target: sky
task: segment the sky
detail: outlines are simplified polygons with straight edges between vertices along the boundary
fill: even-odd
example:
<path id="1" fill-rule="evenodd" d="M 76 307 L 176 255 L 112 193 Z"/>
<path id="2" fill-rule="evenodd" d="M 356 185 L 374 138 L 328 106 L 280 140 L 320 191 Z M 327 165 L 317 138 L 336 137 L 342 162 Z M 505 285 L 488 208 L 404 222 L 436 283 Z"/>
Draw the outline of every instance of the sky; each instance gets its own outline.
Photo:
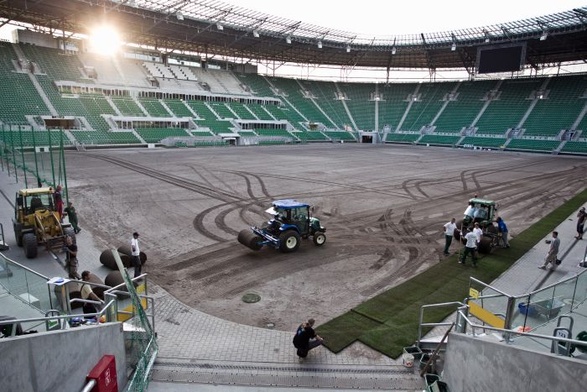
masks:
<path id="1" fill-rule="evenodd" d="M 482 2 L 467 0 L 408 0 L 404 1 L 380 0 L 352 0 L 344 2 L 340 0 L 295 0 L 290 2 L 271 0 L 221 0 L 222 2 L 280 17 L 324 27 L 365 35 L 384 36 L 437 32 L 466 28 L 485 26 L 551 14 L 587 5 L 587 1 L 565 0 L 494 0 Z"/>

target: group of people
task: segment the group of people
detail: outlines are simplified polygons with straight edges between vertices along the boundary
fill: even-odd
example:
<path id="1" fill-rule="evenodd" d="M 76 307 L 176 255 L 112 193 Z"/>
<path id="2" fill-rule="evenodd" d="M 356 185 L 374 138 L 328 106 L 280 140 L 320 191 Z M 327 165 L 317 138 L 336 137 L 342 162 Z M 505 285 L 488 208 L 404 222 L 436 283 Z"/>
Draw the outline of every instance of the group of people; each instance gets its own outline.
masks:
<path id="1" fill-rule="evenodd" d="M 77 245 L 72 236 L 66 236 L 63 250 L 66 254 L 66 263 L 69 279 L 78 279 L 83 278 L 83 272 L 81 277 L 78 272 L 79 262 L 77 257 L 78 249 Z M 131 250 L 131 261 L 134 268 L 134 276 L 135 278 L 141 275 L 142 271 L 142 262 L 140 257 L 141 251 L 140 252 L 139 233 L 134 231 L 130 242 Z"/>
<path id="2" fill-rule="evenodd" d="M 473 229 L 465 233 L 461 232 L 455 223 L 457 219 L 453 218 L 443 226 L 445 237 L 444 255 L 448 256 L 453 237 L 455 232 L 459 232 L 463 236 L 465 243 L 464 249 L 458 263 L 465 264 L 467 257 L 471 255 L 473 266 L 476 266 L 477 260 L 477 250 L 483 234 L 483 232 L 478 221 L 483 213 L 479 213 L 480 207 L 471 202 L 466 209 L 463 224 L 468 226 L 468 222 L 474 222 Z M 545 270 L 550 263 L 549 269 L 553 271 L 562 263 L 558 257 L 560 242 L 557 231 L 553 231 L 551 240 L 547 240 L 549 248 L 543 264 L 538 267 Z M 587 212 L 585 207 L 582 207 L 577 214 L 576 234 L 575 239 L 582 240 L 585 229 L 584 228 L 587 218 Z M 507 226 L 502 218 L 498 216 L 496 219 L 498 235 L 501 237 L 501 246 L 509 249 L 508 230 Z M 587 262 L 579 264 L 582 266 Z"/>
<path id="3" fill-rule="evenodd" d="M 66 236 L 64 250 L 67 254 L 67 266 L 68 274 L 70 279 L 81 280 L 86 283 L 82 285 L 80 290 L 81 298 L 85 300 L 95 301 L 93 302 L 85 302 L 83 306 L 83 313 L 88 314 L 97 313 L 105 302 L 92 290 L 91 279 L 91 273 L 86 270 L 79 274 L 78 271 L 79 263 L 77 257 L 78 248 L 72 236 Z M 138 232 L 134 232 L 130 241 L 132 266 L 134 267 L 134 278 L 140 276 L 142 272 L 142 265 L 140 257 L 140 251 L 139 236 Z"/>
<path id="4" fill-rule="evenodd" d="M 456 218 L 452 218 L 451 221 L 447 222 L 443 227 L 445 238 L 445 246 L 443 252 L 445 256 L 450 255 L 449 251 L 455 232 L 459 232 L 465 240 L 465 247 L 460 259 L 459 258 L 459 263 L 464 264 L 468 256 L 471 255 L 473 266 L 476 266 L 477 258 L 477 250 L 483 235 L 483 231 L 480 226 L 480 222 L 474 222 L 472 230 L 458 228 L 456 222 Z M 501 217 L 497 217 L 496 220 L 498 233 L 501 239 L 501 245 L 504 249 L 510 247 L 508 240 L 508 228 L 504 221 Z M 470 216 L 470 222 L 474 220 L 473 215 Z M 472 207 L 474 208 L 472 203 L 467 210 Z"/>

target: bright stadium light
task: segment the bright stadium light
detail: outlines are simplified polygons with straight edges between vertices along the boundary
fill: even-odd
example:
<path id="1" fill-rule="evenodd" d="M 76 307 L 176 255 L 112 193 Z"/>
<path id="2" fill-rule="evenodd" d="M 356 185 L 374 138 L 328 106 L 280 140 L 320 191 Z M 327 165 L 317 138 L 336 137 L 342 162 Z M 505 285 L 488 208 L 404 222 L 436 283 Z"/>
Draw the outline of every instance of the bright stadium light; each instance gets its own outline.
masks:
<path id="1" fill-rule="evenodd" d="M 456 43 L 453 42 L 453 43 L 451 47 L 451 51 L 455 51 L 456 49 Z"/>
<path id="2" fill-rule="evenodd" d="M 289 35 L 285 37 L 285 40 L 287 44 L 291 44 L 292 43 L 291 39 L 291 35 L 290 37 Z"/>
<path id="3" fill-rule="evenodd" d="M 216 24 L 217 29 L 221 31 L 225 29 L 224 28 L 222 24 L 221 23 L 217 23 L 217 26 Z"/>
<path id="4" fill-rule="evenodd" d="M 257 30 L 253 30 L 253 31 L 252 33 L 255 38 L 259 38 L 260 35 L 258 31 Z"/>
<path id="5" fill-rule="evenodd" d="M 322 49 L 323 45 L 322 47 L 322 41 L 318 41 L 317 43 L 317 47 L 320 49 Z"/>
<path id="6" fill-rule="evenodd" d="M 351 52 L 351 48 L 350 45 L 347 45 L 346 50 L 347 53 L 350 53 Z"/>
<path id="7" fill-rule="evenodd" d="M 394 55 L 397 53 L 397 50 L 395 46 L 394 46 L 391 51 L 391 54 Z"/>
<path id="8" fill-rule="evenodd" d="M 89 40 L 90 51 L 91 51 L 105 55 L 114 55 L 118 50 L 122 43 L 119 36 L 117 31 L 113 27 L 105 25 L 96 28 L 93 30 Z"/>
<path id="9" fill-rule="evenodd" d="M 548 36 L 548 32 L 546 31 L 544 31 L 541 36 L 540 39 L 540 41 L 544 41 L 546 40 Z"/>

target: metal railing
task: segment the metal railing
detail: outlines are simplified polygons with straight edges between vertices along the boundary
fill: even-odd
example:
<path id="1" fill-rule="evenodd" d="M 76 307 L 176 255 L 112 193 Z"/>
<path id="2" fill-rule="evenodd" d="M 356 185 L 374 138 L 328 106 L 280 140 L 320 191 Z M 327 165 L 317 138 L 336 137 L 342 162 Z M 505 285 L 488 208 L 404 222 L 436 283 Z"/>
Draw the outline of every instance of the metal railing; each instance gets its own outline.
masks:
<path id="1" fill-rule="evenodd" d="M 0 272 L 0 284 L 8 293 L 38 309 L 53 309 L 56 305 L 55 301 L 56 297 L 51 293 L 51 289 L 47 284 L 49 278 L 8 258 L 4 254 L 0 253 L 0 265 L 2 268 Z"/>
<path id="2" fill-rule="evenodd" d="M 424 336 L 430 329 L 447 327 L 453 323 L 447 321 L 437 322 L 426 322 L 428 312 L 432 313 L 444 308 L 452 308 L 456 314 L 456 325 L 455 332 L 465 333 L 469 329 L 475 334 L 479 329 L 500 332 L 507 343 L 512 343 L 515 337 L 523 336 L 546 341 L 551 345 L 558 343 L 584 347 L 587 353 L 587 342 L 559 336 L 547 335 L 531 332 L 547 324 L 553 320 L 558 320 L 559 316 L 570 314 L 576 309 L 587 301 L 587 268 L 573 276 L 530 293 L 519 295 L 510 295 L 490 285 L 471 277 L 469 295 L 463 302 L 451 302 L 425 305 L 421 307 L 417 344 L 420 346 Z M 480 320 L 480 324 L 472 321 L 474 319 Z"/>

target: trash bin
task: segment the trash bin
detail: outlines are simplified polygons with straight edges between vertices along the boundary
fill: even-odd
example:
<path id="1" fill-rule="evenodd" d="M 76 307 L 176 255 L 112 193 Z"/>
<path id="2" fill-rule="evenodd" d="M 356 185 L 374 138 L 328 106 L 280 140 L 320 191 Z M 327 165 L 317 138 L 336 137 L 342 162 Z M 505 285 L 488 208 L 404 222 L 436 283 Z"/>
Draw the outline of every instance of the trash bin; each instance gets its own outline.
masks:
<path id="1" fill-rule="evenodd" d="M 422 350 L 417 346 L 410 346 L 408 347 L 404 347 L 403 350 L 403 354 L 410 354 L 415 358 L 413 359 L 419 360 L 422 355 Z"/>
<path id="2" fill-rule="evenodd" d="M 419 367 L 421 371 L 425 368 L 427 364 L 431 357 L 431 355 L 426 353 L 425 353 L 421 356 L 420 360 Z M 436 373 L 436 363 L 435 359 L 433 362 L 432 360 L 429 366 L 428 365 L 427 372 L 430 373 Z"/>

